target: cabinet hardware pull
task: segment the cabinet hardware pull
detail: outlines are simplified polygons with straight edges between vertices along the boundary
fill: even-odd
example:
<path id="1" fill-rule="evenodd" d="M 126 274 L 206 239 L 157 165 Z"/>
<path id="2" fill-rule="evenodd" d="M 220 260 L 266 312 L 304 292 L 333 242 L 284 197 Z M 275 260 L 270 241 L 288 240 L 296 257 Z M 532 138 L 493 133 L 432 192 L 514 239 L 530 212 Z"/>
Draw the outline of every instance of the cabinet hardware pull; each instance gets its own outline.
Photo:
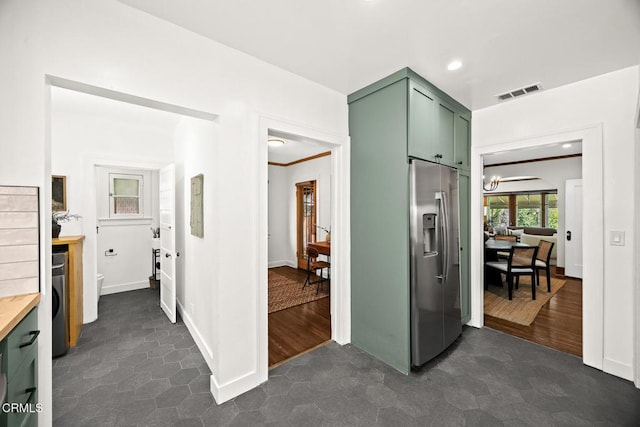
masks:
<path id="1" fill-rule="evenodd" d="M 22 348 L 30 346 L 35 342 L 40 333 L 40 330 L 35 330 L 37 331 L 30 331 L 29 334 L 33 336 L 32 337 L 31 339 L 28 343 L 24 343 L 19 346 L 19 348 Z"/>

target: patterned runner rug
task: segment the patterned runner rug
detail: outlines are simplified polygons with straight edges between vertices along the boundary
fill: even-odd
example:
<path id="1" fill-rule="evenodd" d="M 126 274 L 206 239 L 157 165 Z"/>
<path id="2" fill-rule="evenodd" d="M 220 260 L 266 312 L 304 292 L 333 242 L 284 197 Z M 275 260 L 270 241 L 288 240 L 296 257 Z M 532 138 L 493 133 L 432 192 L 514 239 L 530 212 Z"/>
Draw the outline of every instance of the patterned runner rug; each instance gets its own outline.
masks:
<path id="1" fill-rule="evenodd" d="M 503 287 L 489 285 L 489 289 L 484 291 L 484 314 L 510 321 L 521 325 L 528 326 L 534 321 L 540 310 L 565 284 L 565 280 L 555 278 L 551 278 L 551 292 L 547 292 L 546 277 L 541 277 L 541 283 L 536 289 L 536 300 L 531 300 L 531 282 L 529 278 L 521 277 L 520 280 L 519 289 L 514 289 L 512 301 L 508 300 L 508 293 L 506 281 Z"/>
<path id="2" fill-rule="evenodd" d="M 268 312 L 271 313 L 295 306 L 328 297 L 328 282 L 321 283 L 319 292 L 316 296 L 317 284 L 307 286 L 302 290 L 303 284 L 278 273 L 270 270 L 268 272 Z"/>

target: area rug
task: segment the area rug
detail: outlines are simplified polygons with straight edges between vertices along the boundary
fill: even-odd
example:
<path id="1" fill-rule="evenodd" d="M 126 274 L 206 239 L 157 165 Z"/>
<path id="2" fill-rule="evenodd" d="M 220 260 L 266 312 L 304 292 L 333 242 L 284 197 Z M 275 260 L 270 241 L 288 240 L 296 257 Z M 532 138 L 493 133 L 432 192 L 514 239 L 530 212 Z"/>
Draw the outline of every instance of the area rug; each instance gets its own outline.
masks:
<path id="1" fill-rule="evenodd" d="M 547 283 L 545 277 L 541 277 L 541 283 L 536 289 L 536 300 L 531 300 L 531 282 L 529 278 L 521 276 L 520 280 L 519 289 L 513 289 L 513 299 L 509 301 L 508 296 L 507 284 L 505 283 L 503 287 L 494 286 L 490 285 L 488 290 L 484 290 L 484 311 L 486 315 L 502 319 L 525 326 L 529 326 L 535 319 L 540 310 L 565 284 L 565 280 L 555 278 L 551 278 L 551 292 L 547 292 Z"/>
<path id="2" fill-rule="evenodd" d="M 320 285 L 320 290 L 316 296 L 317 283 L 303 288 L 303 283 L 296 281 L 274 271 L 268 270 L 268 313 L 271 313 L 295 306 L 328 297 L 328 282 L 325 282 Z"/>

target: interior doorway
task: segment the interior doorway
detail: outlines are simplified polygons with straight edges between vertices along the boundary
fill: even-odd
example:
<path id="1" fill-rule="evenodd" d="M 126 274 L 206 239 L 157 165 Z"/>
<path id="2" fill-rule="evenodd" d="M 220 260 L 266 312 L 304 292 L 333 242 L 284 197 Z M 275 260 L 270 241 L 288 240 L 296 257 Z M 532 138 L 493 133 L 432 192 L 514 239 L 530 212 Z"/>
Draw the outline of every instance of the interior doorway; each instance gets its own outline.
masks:
<path id="1" fill-rule="evenodd" d="M 269 366 L 273 367 L 331 340 L 330 253 L 329 231 L 332 223 L 332 162 L 331 153 L 326 145 L 304 139 L 296 135 L 270 134 L 268 165 L 268 233 L 269 237 L 268 264 L 268 336 Z M 317 244 L 324 244 L 322 254 L 312 251 Z"/>
<path id="2" fill-rule="evenodd" d="M 582 182 L 582 141 L 561 141 L 531 148 L 485 153 L 482 158 L 484 174 L 483 209 L 482 213 L 485 243 L 484 258 L 484 325 L 560 351 L 583 357 L 583 324 L 582 281 L 577 273 L 565 274 L 565 268 L 570 260 L 582 257 L 582 245 L 572 246 L 582 233 L 575 226 L 582 223 L 582 209 L 576 210 L 576 204 L 566 190 L 571 182 Z M 532 278 L 526 275 L 515 282 L 511 300 L 507 291 L 507 274 L 496 268 L 496 263 L 508 269 L 511 245 L 518 247 L 535 247 L 539 254 L 532 259 L 539 273 Z M 494 243 L 506 246 L 502 251 L 493 250 Z M 570 239 L 572 229 L 574 240 Z"/>

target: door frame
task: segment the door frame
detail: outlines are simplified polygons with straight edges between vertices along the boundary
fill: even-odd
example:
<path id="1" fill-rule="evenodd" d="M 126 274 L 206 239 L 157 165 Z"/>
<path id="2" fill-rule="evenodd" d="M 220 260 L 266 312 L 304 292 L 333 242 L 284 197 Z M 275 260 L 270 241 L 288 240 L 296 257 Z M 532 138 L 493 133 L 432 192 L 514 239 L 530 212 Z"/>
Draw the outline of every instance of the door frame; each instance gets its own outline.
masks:
<path id="1" fill-rule="evenodd" d="M 258 244 L 255 249 L 257 295 L 256 340 L 258 344 L 258 356 L 256 360 L 256 370 L 259 382 L 267 381 L 268 377 L 268 210 L 268 150 L 266 142 L 270 131 L 275 131 L 304 138 L 331 149 L 331 167 L 332 173 L 331 190 L 332 267 L 330 289 L 332 297 L 330 302 L 332 339 L 342 345 L 349 343 L 351 338 L 350 265 L 350 211 L 349 207 L 350 145 L 349 137 L 324 132 L 282 119 L 255 113 L 254 118 L 254 140 L 259 154 L 255 157 L 258 183 L 257 189 L 258 209 L 256 217 L 256 228 L 258 232 Z"/>
<path id="2" fill-rule="evenodd" d="M 603 149 L 603 131 L 602 124 L 549 134 L 504 142 L 498 142 L 481 146 L 472 145 L 471 186 L 471 275 L 472 279 L 471 300 L 472 314 L 469 326 L 484 327 L 483 286 L 484 269 L 483 260 L 484 246 L 482 217 L 483 211 L 482 177 L 483 163 L 483 155 L 496 152 L 512 150 L 570 141 L 581 141 L 583 149 L 582 174 L 584 187 L 583 198 L 583 206 L 589 206 L 589 210 L 583 210 L 583 229 L 590 229 L 590 233 L 583 234 L 583 301 L 582 305 L 583 319 L 583 363 L 606 372 L 617 372 L 615 363 L 604 360 L 604 200 Z"/>

